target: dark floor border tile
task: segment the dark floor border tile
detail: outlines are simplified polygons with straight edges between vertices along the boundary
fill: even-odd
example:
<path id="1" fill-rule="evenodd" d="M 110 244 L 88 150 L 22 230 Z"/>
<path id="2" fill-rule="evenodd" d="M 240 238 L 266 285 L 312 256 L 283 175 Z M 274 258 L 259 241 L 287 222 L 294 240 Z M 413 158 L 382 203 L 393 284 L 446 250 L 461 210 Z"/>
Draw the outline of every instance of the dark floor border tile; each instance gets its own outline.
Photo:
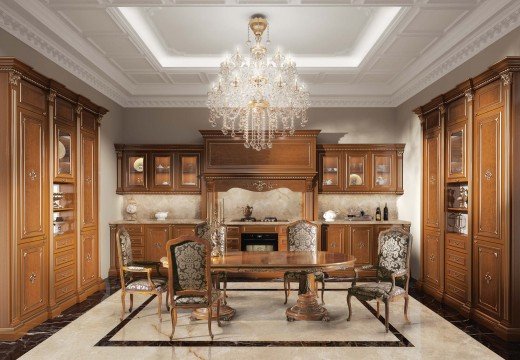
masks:
<path id="1" fill-rule="evenodd" d="M 410 341 L 394 327 L 390 323 L 389 330 L 399 341 L 274 341 L 223 341 L 217 340 L 207 341 L 160 340 L 152 341 L 136 340 L 132 341 L 110 340 L 114 336 L 128 324 L 140 312 L 157 296 L 153 295 L 131 313 L 98 342 L 94 346 L 108 347 L 112 346 L 119 347 L 145 346 L 150 347 L 161 347 L 165 346 L 176 347 L 415 347 Z M 283 289 L 227 289 L 233 291 L 283 291 Z M 377 315 L 376 310 L 365 301 L 360 302 L 375 316 Z M 379 315 L 378 320 L 384 325 L 385 323 L 384 318 Z M 342 289 L 328 289 L 331 290 L 344 290 Z"/>

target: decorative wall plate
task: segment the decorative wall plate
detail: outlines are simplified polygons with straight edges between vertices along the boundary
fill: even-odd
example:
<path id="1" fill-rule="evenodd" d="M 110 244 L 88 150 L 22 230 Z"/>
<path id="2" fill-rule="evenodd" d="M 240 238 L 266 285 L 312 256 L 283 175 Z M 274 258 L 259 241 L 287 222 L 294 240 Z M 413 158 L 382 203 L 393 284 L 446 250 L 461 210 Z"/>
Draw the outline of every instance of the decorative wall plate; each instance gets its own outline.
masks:
<path id="1" fill-rule="evenodd" d="M 60 141 L 58 141 L 58 159 L 61 159 L 65 157 L 66 153 L 66 149 L 64 144 Z"/>
<path id="2" fill-rule="evenodd" d="M 362 185 L 363 181 L 361 177 L 357 174 L 351 174 L 349 177 L 349 184 L 352 185 Z"/>
<path id="3" fill-rule="evenodd" d="M 134 169 L 138 172 L 143 172 L 144 159 L 142 158 L 138 158 L 134 163 L 133 165 Z"/>

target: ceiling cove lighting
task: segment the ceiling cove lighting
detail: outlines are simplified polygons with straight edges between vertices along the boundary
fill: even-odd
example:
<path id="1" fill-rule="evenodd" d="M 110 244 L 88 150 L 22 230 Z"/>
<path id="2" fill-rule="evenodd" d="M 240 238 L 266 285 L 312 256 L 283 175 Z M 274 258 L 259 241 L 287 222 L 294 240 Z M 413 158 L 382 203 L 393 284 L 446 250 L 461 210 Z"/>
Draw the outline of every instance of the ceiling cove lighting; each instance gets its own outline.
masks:
<path id="1" fill-rule="evenodd" d="M 256 14 L 250 18 L 249 23 L 247 44 L 250 48 L 250 56 L 243 56 L 238 50 L 231 56 L 226 58 L 220 65 L 217 82 L 211 86 L 207 102 L 210 113 L 209 122 L 215 127 L 220 120 L 223 134 L 235 136 L 237 132 L 243 136 L 245 147 L 254 149 L 258 151 L 272 147 L 272 141 L 275 137 L 294 133 L 296 120 L 303 126 L 307 123 L 307 116 L 306 112 L 310 104 L 309 95 L 303 84 L 299 81 L 295 61 L 282 54 L 278 49 L 273 56 L 268 57 L 269 33 L 267 20 L 264 15 Z M 249 28 L 254 35 L 254 42 L 249 41 Z M 267 41 L 262 41 L 262 35 L 267 28 Z"/>

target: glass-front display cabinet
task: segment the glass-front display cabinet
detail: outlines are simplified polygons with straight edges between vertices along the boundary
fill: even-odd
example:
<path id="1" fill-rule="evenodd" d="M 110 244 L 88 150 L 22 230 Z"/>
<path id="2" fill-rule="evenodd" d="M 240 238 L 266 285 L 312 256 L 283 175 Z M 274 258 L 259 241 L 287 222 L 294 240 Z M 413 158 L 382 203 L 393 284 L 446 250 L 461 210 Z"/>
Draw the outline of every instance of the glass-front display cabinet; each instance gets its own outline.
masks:
<path id="1" fill-rule="evenodd" d="M 322 191 L 338 191 L 342 190 L 340 179 L 340 173 L 342 154 L 341 152 L 327 152 L 324 154 L 320 154 L 320 164 L 319 168 L 321 180 L 320 186 Z"/>
<path id="2" fill-rule="evenodd" d="M 173 190 L 174 186 L 174 167 L 173 154 L 169 153 L 162 154 L 160 153 L 151 154 L 151 166 L 152 164 L 151 175 L 152 177 L 150 187 L 151 190 L 160 191 L 166 191 Z"/>
<path id="3" fill-rule="evenodd" d="M 448 181 L 467 181 L 466 168 L 466 122 L 461 124 L 455 124 L 447 128 L 447 177 Z"/>
<path id="4" fill-rule="evenodd" d="M 391 190 L 396 188 L 395 177 L 395 153 L 376 153 L 372 154 L 372 189 L 378 191 L 378 190 L 385 191 Z"/>
<path id="5" fill-rule="evenodd" d="M 124 183 L 125 189 L 130 189 L 140 191 L 147 189 L 147 178 L 146 180 L 147 171 L 146 173 L 147 158 L 145 153 L 130 153 L 126 154 L 124 162 L 126 170 L 125 185 Z"/>
<path id="6" fill-rule="evenodd" d="M 53 233 L 55 238 L 58 237 L 68 235 L 73 235 L 75 230 L 75 197 L 74 184 L 60 183 L 53 183 Z"/>
<path id="7" fill-rule="evenodd" d="M 365 191 L 369 190 L 369 183 L 367 180 L 369 177 L 368 173 L 369 169 L 368 163 L 369 161 L 369 157 L 368 153 L 358 152 L 348 152 L 346 155 L 346 189 L 352 191 Z"/>
<path id="8" fill-rule="evenodd" d="M 74 128 L 56 122 L 55 127 L 55 133 L 54 137 L 55 141 L 54 156 L 54 175 L 55 181 L 66 182 L 72 182 L 74 178 L 74 167 L 73 167 L 75 152 L 74 146 L 75 138 Z"/>
<path id="9" fill-rule="evenodd" d="M 199 189 L 199 167 L 200 159 L 199 154 L 179 154 L 180 177 L 178 186 L 179 190 L 187 191 L 191 191 Z"/>

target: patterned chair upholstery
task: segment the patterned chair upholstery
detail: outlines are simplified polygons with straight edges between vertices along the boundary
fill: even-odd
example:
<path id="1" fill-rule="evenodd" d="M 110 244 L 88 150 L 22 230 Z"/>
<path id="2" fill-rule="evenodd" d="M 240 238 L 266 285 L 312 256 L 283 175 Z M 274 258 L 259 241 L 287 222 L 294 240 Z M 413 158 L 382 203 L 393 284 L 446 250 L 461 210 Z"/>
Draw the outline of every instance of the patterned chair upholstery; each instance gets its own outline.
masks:
<path id="1" fill-rule="evenodd" d="M 310 222 L 304 220 L 300 220 L 290 224 L 287 228 L 287 234 L 288 251 L 317 251 L 318 226 Z M 284 304 L 286 304 L 290 291 L 290 282 L 299 282 L 300 276 L 300 272 L 288 271 L 284 275 L 284 284 L 285 300 Z M 323 272 L 314 272 L 316 283 L 321 282 L 322 286 L 321 293 L 321 297 L 322 303 L 324 303 L 325 275 Z"/>
<path id="2" fill-rule="evenodd" d="M 159 319 L 161 319 L 162 293 L 168 291 L 166 278 L 160 277 L 151 278 L 152 267 L 156 268 L 158 275 L 160 263 L 145 261 L 134 261 L 132 251 L 132 247 L 130 235 L 125 228 L 120 228 L 116 234 L 116 240 L 121 287 L 121 296 L 122 304 L 121 321 L 124 316 L 126 305 L 125 306 L 126 293 L 130 294 L 130 303 L 129 312 L 131 312 L 133 307 L 133 294 L 157 295 L 158 299 L 158 311 Z M 146 278 L 140 277 L 135 277 L 135 275 L 146 275 Z M 166 306 L 169 311 L 167 302 Z"/>
<path id="3" fill-rule="evenodd" d="M 201 223 L 200 223 L 195 226 L 195 232 L 196 236 L 203 239 L 208 241 L 211 245 L 211 225 L 206 221 Z M 217 232 L 219 248 L 221 254 L 225 254 L 226 247 L 227 229 L 226 225 L 222 225 L 218 228 Z M 224 299 L 223 304 L 226 305 L 227 303 L 227 291 L 227 273 L 223 271 L 214 274 L 217 282 L 223 281 L 223 287 Z"/>
<path id="4" fill-rule="evenodd" d="M 169 339 L 173 339 L 177 318 L 177 308 L 206 308 L 208 313 L 208 330 L 212 340 L 213 336 L 211 329 L 212 313 L 212 305 L 216 302 L 218 326 L 221 326 L 220 319 L 220 310 L 222 298 L 220 291 L 213 288 L 210 271 L 211 257 L 211 244 L 207 241 L 196 236 L 183 236 L 169 240 L 166 245 L 169 267 L 168 286 L 170 294 L 172 329 L 172 333 Z"/>
<path id="5" fill-rule="evenodd" d="M 354 296 L 361 301 L 377 300 L 377 317 L 379 317 L 379 307 L 381 300 L 385 305 L 385 327 L 387 333 L 389 328 L 389 302 L 399 297 L 404 297 L 404 313 L 405 319 L 409 324 L 408 314 L 407 314 L 409 298 L 408 291 L 410 272 L 409 266 L 411 251 L 412 235 L 399 227 L 394 227 L 386 231 L 380 232 L 378 240 L 378 261 L 375 267 L 377 271 L 377 282 L 357 284 L 359 271 L 375 268 L 372 266 L 365 266 L 355 269 L 356 276 L 351 286 L 348 290 L 347 300 L 349 311 L 348 321 L 350 321 L 352 312 L 351 305 L 351 297 Z"/>

